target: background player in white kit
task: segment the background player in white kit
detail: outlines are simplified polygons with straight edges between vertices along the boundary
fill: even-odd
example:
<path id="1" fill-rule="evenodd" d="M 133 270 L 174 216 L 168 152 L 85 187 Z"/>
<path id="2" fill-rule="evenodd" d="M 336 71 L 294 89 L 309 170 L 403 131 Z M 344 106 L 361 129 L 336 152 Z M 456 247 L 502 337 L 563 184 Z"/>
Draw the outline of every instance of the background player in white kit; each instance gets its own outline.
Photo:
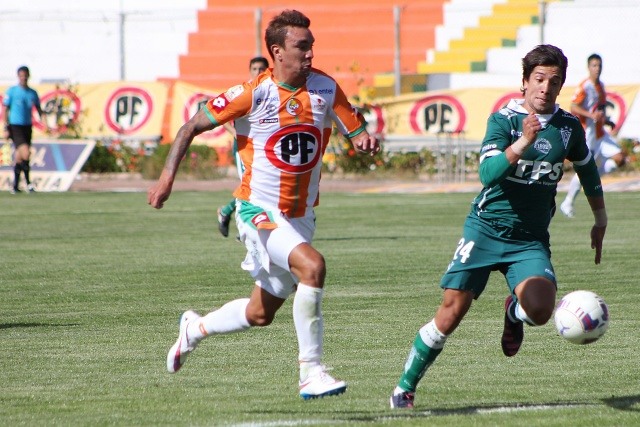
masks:
<path id="1" fill-rule="evenodd" d="M 604 85 L 600 78 L 602 71 L 602 58 L 597 54 L 591 54 L 587 60 L 589 76 L 580 83 L 572 99 L 571 112 L 579 118 L 584 129 L 587 144 L 595 159 L 600 175 L 610 173 L 625 163 L 626 157 L 612 135 L 605 129 L 606 121 L 605 107 L 606 103 L 606 93 Z M 560 209 L 564 215 L 571 218 L 575 216 L 574 202 L 581 189 L 581 185 L 578 176 L 574 175 L 570 182 L 566 197 L 560 205 Z M 615 132 L 615 124 L 613 124 L 612 132 Z"/>

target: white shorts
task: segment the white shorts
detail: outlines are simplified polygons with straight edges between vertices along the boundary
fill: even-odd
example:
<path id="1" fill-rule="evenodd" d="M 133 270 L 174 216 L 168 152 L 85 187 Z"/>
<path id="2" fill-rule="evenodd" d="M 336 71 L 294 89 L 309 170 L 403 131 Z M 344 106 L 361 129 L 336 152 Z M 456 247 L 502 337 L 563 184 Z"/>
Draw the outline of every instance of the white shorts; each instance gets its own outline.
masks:
<path id="1" fill-rule="evenodd" d="M 269 293 L 279 298 L 286 299 L 295 289 L 298 279 L 290 270 L 288 259 L 294 248 L 303 243 L 311 243 L 315 229 L 315 218 L 313 214 L 300 218 L 288 218 L 279 211 L 265 211 L 258 207 L 242 201 L 237 201 L 236 220 L 241 240 L 247 248 L 247 254 L 241 265 L 244 270 L 248 271 L 255 280 L 256 284 Z"/>
<path id="2" fill-rule="evenodd" d="M 592 152 L 597 163 L 600 163 L 607 159 L 612 157 L 622 151 L 616 141 L 609 133 L 605 132 L 604 136 L 598 139 L 595 138 L 595 131 L 588 128 L 586 132 L 587 144 Z"/>

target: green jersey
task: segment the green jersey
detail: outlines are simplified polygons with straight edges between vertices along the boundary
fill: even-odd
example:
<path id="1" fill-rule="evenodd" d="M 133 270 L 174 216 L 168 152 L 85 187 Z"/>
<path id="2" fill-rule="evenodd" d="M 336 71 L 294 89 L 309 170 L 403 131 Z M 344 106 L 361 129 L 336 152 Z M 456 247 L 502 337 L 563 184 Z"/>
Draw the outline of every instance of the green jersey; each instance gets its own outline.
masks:
<path id="1" fill-rule="evenodd" d="M 472 204 L 471 215 L 500 226 L 517 230 L 534 239 L 548 242 L 548 227 L 555 210 L 555 198 L 558 182 L 562 179 L 564 159 L 582 167 L 590 177 L 598 173 L 585 141 L 585 133 L 578 119 L 571 114 L 559 108 L 552 114 L 544 115 L 537 115 L 543 127 L 537 135 L 536 141 L 527 148 L 516 165 L 509 165 L 504 152 L 514 142 L 522 136 L 522 122 L 529 114 L 522 106 L 522 100 L 511 100 L 507 106 L 489 117 L 486 132 L 480 151 L 480 172 L 484 187 Z M 497 175 L 487 172 L 488 168 L 496 168 L 503 173 Z M 482 179 L 486 175 L 490 175 L 492 179 Z M 483 176 L 483 165 L 486 171 Z M 597 186 L 601 186 L 598 178 Z"/>

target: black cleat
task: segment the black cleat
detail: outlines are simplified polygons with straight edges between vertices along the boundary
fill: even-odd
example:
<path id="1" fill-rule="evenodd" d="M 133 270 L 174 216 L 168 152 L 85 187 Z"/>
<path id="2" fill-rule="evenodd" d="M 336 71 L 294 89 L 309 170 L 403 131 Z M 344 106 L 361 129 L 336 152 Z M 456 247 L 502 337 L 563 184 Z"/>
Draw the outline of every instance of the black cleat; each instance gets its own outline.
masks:
<path id="1" fill-rule="evenodd" d="M 511 321 L 508 315 L 509 306 L 513 303 L 513 298 L 510 294 L 505 301 L 505 316 L 503 333 L 501 341 L 502 349 L 505 356 L 510 357 L 515 356 L 519 350 L 523 341 L 524 333 L 522 321 L 516 322 Z"/>
<path id="2" fill-rule="evenodd" d="M 226 215 L 222 214 L 222 212 L 220 208 L 218 208 L 217 213 L 218 224 L 218 228 L 223 237 L 228 237 L 229 231 L 229 226 L 231 218 L 230 215 Z"/>

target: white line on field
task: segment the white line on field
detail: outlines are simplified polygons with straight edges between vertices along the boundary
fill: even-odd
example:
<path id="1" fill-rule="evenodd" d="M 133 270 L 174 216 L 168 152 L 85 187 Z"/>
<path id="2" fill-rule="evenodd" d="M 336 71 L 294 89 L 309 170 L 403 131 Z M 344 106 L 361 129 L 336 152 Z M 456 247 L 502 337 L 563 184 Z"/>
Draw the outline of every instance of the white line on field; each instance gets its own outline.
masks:
<path id="1" fill-rule="evenodd" d="M 444 410 L 426 411 L 416 411 L 406 410 L 398 411 L 397 416 L 389 415 L 391 416 L 372 417 L 367 421 L 385 421 L 396 420 L 405 418 L 407 419 L 466 414 L 467 415 L 472 415 L 476 414 L 480 415 L 502 413 L 509 413 L 529 411 L 541 411 L 561 409 L 567 409 L 582 408 L 596 406 L 595 404 L 559 404 L 557 405 L 529 405 L 507 406 L 484 408 L 471 408 Z M 358 420 L 347 420 L 307 419 L 305 420 L 288 420 L 261 422 L 250 422 L 227 425 L 231 427 L 284 427 L 325 424 L 329 425 L 344 424 L 356 421 L 366 422 L 368 419 Z"/>

